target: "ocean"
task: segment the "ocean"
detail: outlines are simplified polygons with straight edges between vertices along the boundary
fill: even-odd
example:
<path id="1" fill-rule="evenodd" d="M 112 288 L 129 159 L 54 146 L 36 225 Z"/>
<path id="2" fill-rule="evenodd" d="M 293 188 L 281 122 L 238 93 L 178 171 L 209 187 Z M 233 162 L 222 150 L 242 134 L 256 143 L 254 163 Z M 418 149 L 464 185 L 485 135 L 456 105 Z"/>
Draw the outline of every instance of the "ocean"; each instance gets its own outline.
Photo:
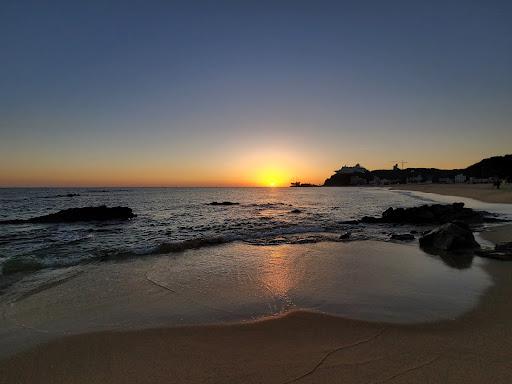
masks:
<path id="1" fill-rule="evenodd" d="M 52 213 L 66 208 L 105 205 L 130 207 L 137 216 L 129 221 L 100 223 L 0 225 L 0 267 L 7 264 L 11 270 L 53 268 L 127 257 L 141 257 L 236 241 L 259 245 L 306 243 L 339 240 L 339 234 L 350 230 L 353 239 L 387 240 L 394 227 L 369 226 L 361 227 L 343 223 L 366 216 L 378 216 L 389 207 L 410 207 L 432 202 L 432 197 L 381 188 L 94 188 L 14 188 L 0 190 L 0 220 L 23 219 Z M 229 206 L 213 206 L 208 203 L 228 201 L 239 204 Z"/>
<path id="2" fill-rule="evenodd" d="M 354 224 L 363 216 L 378 216 L 389 207 L 409 207 L 436 202 L 447 203 L 462 201 L 471 207 L 510 216 L 512 206 L 480 203 L 474 200 L 377 188 L 142 188 L 0 189 L 0 220 L 30 218 L 69 208 L 101 205 L 130 207 L 137 216 L 127 221 L 97 223 L 0 225 L 0 257 L 2 268 L 0 279 L 0 310 L 3 314 L 1 337 L 9 339 L 0 353 L 10 353 L 31 343 L 38 343 L 60 335 L 102 330 L 250 321 L 298 310 L 316 311 L 359 320 L 399 323 L 429 322 L 455 318 L 475 307 L 493 282 L 486 268 L 487 260 L 472 256 L 459 261 L 429 254 L 420 249 L 417 238 L 424 227 L 383 224 Z M 417 231 L 416 240 L 409 242 L 391 241 L 391 234 Z M 209 205 L 224 200 L 238 205 Z M 346 232 L 351 232 L 350 241 L 339 239 Z"/>

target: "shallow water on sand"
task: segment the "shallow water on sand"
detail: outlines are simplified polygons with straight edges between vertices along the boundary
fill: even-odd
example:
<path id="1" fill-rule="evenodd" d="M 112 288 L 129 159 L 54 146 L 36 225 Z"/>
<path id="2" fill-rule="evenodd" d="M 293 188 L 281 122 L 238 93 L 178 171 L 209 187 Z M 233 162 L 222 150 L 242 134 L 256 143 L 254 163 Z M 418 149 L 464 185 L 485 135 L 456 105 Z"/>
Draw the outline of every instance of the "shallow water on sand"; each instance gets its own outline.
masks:
<path id="1" fill-rule="evenodd" d="M 474 308 L 483 294 L 492 284 L 492 279 L 482 267 L 487 262 L 477 258 L 463 269 L 454 268 L 440 258 L 425 254 L 415 245 L 404 245 L 372 241 L 348 243 L 289 244 L 269 246 L 255 246 L 239 242 L 177 254 L 40 272 L 18 282 L 1 297 L 0 308 L 3 314 L 0 335 L 0 353 L 8 353 L 28 345 L 64 335 L 100 330 L 135 329 L 152 327 L 248 321 L 281 314 L 293 310 L 318 311 L 353 319 L 399 323 L 417 323 L 452 319 Z"/>
<path id="2" fill-rule="evenodd" d="M 294 310 L 318 311 L 353 319 L 399 323 L 417 323 L 452 319 L 472 310 L 493 281 L 483 267 L 487 261 L 469 256 L 460 260 L 428 255 L 419 249 L 417 241 L 407 244 L 368 240 L 339 243 L 339 232 L 348 228 L 358 237 L 358 231 L 373 239 L 388 240 L 390 231 L 406 229 L 389 226 L 348 227 L 339 221 L 354 219 L 366 215 L 378 215 L 389 206 L 411 206 L 425 204 L 436 198 L 452 203 L 456 198 L 417 195 L 407 192 L 368 188 L 317 188 L 311 189 L 254 190 L 234 189 L 180 190 L 137 190 L 129 192 L 101 192 L 105 198 L 87 197 L 77 202 L 62 202 L 60 197 L 47 198 L 54 203 L 40 206 L 20 202 L 17 209 L 33 207 L 24 213 L 27 217 L 51 210 L 75 206 L 104 204 L 133 206 L 138 218 L 127 223 L 23 226 L 2 230 L 0 238 L 4 260 L 15 257 L 32 257 L 55 267 L 28 274 L 4 287 L 0 300 L 0 354 L 8 354 L 37 343 L 64 335 L 93 331 L 246 321 L 274 316 Z M 139 249 L 152 249 L 160 244 L 198 238 L 223 237 L 228 244 L 171 252 L 139 252 Z M 82 263 L 101 260 L 93 250 L 126 250 L 129 258 L 111 258 L 101 263 Z M 505 213 L 502 208 L 465 200 L 473 208 Z M 238 206 L 212 207 L 206 203 L 226 200 L 240 202 Z M 72 234 L 81 231 L 88 234 L 84 240 L 73 240 Z"/>

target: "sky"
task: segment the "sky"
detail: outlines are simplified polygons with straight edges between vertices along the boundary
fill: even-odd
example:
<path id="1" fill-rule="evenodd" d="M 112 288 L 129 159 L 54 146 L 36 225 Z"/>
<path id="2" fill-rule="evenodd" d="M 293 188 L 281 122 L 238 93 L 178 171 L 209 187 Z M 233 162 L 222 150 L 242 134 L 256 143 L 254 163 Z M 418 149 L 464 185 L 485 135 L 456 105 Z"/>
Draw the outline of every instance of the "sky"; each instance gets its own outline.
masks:
<path id="1" fill-rule="evenodd" d="M 262 1 L 4 1 L 0 4 L 0 186 L 255 186 L 286 185 L 293 180 L 321 183 L 342 165 L 358 162 L 370 169 L 390 168 L 399 160 L 406 160 L 409 167 L 462 168 L 488 156 L 512 153 L 512 1 Z"/>

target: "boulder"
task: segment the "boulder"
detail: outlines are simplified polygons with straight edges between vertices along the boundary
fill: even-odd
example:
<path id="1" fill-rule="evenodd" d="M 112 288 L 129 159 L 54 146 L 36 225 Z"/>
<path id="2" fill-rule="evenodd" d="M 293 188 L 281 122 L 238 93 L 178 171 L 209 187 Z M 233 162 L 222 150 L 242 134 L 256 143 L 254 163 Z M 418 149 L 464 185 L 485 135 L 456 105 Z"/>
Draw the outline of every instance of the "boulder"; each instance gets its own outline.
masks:
<path id="1" fill-rule="evenodd" d="M 290 213 L 296 214 L 301 213 L 301 210 L 297 209 L 292 209 L 294 210 L 290 211 Z"/>
<path id="2" fill-rule="evenodd" d="M 135 217 L 131 208 L 118 206 L 119 207 L 108 207 L 104 205 L 102 206 L 65 209 L 52 214 L 32 218 L 24 220 L 12 220 L 0 221 L 0 224 L 12 224 L 35 223 L 68 223 L 77 222 L 100 221 L 126 220 Z"/>
<path id="3" fill-rule="evenodd" d="M 479 245 L 476 241 L 471 230 L 467 224 L 460 222 L 453 222 L 451 223 L 444 224 L 430 231 L 421 237 L 420 237 L 419 242 L 421 247 L 427 250 L 442 251 L 457 251 L 477 249 L 481 247 Z"/>

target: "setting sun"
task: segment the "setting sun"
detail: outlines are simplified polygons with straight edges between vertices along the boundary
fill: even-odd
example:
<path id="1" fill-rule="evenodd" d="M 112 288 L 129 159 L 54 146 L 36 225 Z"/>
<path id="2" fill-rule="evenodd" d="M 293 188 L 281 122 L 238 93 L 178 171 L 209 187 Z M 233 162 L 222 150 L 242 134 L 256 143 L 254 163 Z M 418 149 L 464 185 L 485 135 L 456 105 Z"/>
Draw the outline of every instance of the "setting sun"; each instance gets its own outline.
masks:
<path id="1" fill-rule="evenodd" d="M 287 186 L 289 182 L 289 177 L 288 172 L 282 169 L 271 167 L 267 167 L 257 172 L 256 181 L 258 185 L 268 187 L 278 187 Z"/>

